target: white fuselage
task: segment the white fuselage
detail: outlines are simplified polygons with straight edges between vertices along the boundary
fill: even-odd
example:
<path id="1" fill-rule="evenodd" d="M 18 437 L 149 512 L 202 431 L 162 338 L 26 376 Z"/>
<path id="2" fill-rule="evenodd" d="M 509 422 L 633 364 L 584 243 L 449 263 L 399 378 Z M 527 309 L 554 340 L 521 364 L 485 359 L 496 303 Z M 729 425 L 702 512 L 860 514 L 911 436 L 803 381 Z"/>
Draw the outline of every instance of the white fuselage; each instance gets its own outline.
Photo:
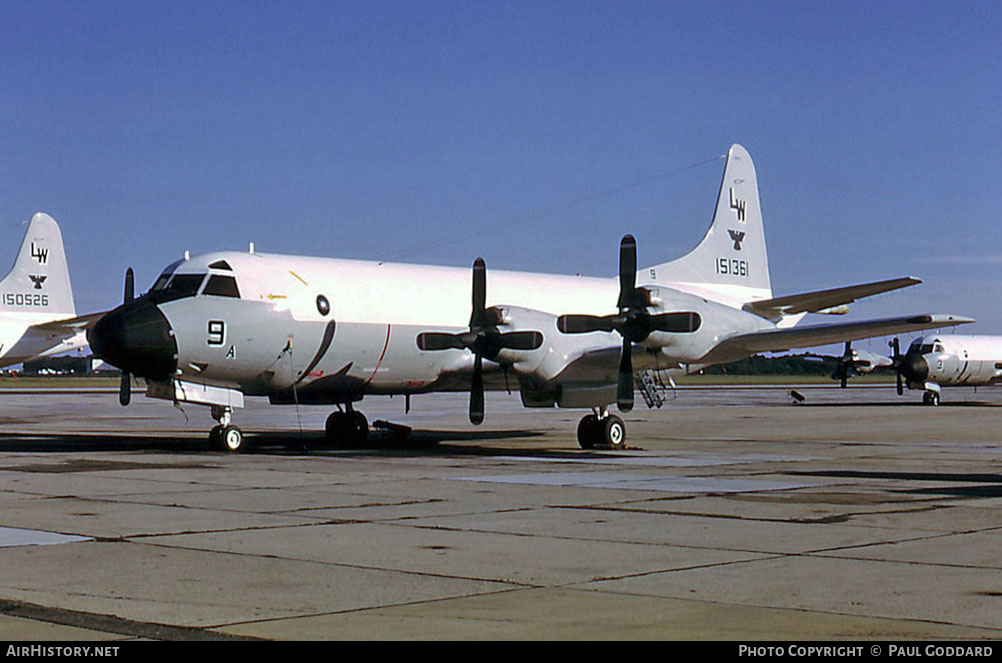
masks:
<path id="1" fill-rule="evenodd" d="M 965 385 L 969 386 L 990 384 L 1002 381 L 1002 336 L 992 336 L 950 335 L 927 336 L 915 341 L 912 345 L 928 366 L 928 375 L 924 381 L 943 386 L 952 386 Z"/>
<path id="2" fill-rule="evenodd" d="M 175 275 L 196 274 L 235 278 L 240 297 L 207 294 L 211 281 L 203 279 L 196 294 L 159 303 L 177 342 L 177 378 L 242 389 L 246 394 L 269 394 L 293 387 L 307 392 L 312 384 L 329 390 L 374 393 L 408 393 L 450 387 L 441 381 L 470 369 L 473 355 L 467 350 L 423 351 L 415 344 L 419 333 L 433 331 L 456 332 L 469 327 L 471 311 L 471 272 L 464 268 L 229 252 L 196 256 L 176 267 Z M 487 306 L 501 307 L 506 317 L 501 330 L 536 330 L 544 334 L 544 346 L 534 351 L 503 351 L 519 376 L 534 376 L 548 382 L 560 377 L 570 360 L 590 351 L 619 351 L 622 341 L 616 333 L 562 334 L 556 330 L 556 317 L 564 313 L 599 315 L 615 314 L 619 287 L 617 279 L 490 270 L 487 276 Z M 698 311 L 709 322 L 693 334 L 652 334 L 656 357 L 647 353 L 638 359 L 638 368 L 649 366 L 676 367 L 697 362 L 724 334 L 772 327 L 771 323 L 757 316 L 666 287 L 649 286 L 659 311 Z M 600 372 L 568 378 L 575 383 L 615 384 L 617 362 L 613 358 Z M 329 307 L 318 305 L 322 297 Z"/>

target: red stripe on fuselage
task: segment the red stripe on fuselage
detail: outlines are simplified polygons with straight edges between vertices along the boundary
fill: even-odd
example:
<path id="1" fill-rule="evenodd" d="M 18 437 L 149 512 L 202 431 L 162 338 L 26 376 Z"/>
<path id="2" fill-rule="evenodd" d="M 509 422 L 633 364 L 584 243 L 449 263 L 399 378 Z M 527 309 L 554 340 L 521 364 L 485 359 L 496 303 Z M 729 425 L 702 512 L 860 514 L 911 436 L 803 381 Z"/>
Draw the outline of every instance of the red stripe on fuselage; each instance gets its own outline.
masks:
<path id="1" fill-rule="evenodd" d="M 369 383 L 373 380 L 385 356 L 388 346 L 390 337 L 390 333 L 391 325 L 387 324 L 386 338 L 384 343 L 384 347 L 382 351 L 381 355 L 373 372 L 370 376 L 366 382 Z"/>

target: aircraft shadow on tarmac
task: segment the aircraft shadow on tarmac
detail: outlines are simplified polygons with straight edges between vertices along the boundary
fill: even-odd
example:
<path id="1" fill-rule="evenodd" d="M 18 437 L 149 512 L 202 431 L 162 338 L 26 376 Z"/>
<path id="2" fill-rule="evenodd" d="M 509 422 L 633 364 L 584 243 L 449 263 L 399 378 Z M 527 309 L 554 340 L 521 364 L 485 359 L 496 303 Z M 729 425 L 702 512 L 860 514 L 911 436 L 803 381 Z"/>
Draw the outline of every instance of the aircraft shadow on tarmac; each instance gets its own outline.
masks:
<path id="1" fill-rule="evenodd" d="M 1002 497 L 1002 474 L 978 474 L 879 471 L 821 470 L 817 471 L 788 472 L 784 474 L 795 476 L 824 477 L 862 479 L 876 479 L 902 481 L 941 482 L 955 484 L 976 484 L 974 485 L 950 485 L 905 489 L 895 489 L 890 491 L 918 495 L 938 495 L 975 498 Z"/>
<path id="2" fill-rule="evenodd" d="M 925 409 L 934 409 L 929 406 L 921 402 L 870 402 L 854 403 L 832 402 L 821 403 L 799 402 L 793 404 L 799 408 L 821 408 L 872 407 L 891 407 L 895 408 L 908 407 L 919 407 Z M 943 402 L 936 408 L 981 407 L 1002 407 L 1002 402 L 984 401 L 956 401 L 954 402 Z"/>
<path id="3" fill-rule="evenodd" d="M 458 431 L 407 429 L 372 429 L 366 444 L 349 447 L 333 447 L 326 441 L 324 433 L 315 431 L 247 432 L 248 454 L 290 455 L 343 452 L 403 451 L 416 452 L 436 450 L 472 454 L 512 453 L 511 447 L 501 448 L 487 445 L 459 446 L 447 443 L 507 440 L 540 437 L 544 432 L 528 430 L 497 430 Z M 154 436 L 115 432 L 48 433 L 13 432 L 0 432 L 0 452 L 64 453 L 68 452 L 151 451 L 180 454 L 201 453 L 214 456 L 224 456 L 219 452 L 210 450 L 205 439 L 182 433 L 176 435 L 164 434 Z"/>

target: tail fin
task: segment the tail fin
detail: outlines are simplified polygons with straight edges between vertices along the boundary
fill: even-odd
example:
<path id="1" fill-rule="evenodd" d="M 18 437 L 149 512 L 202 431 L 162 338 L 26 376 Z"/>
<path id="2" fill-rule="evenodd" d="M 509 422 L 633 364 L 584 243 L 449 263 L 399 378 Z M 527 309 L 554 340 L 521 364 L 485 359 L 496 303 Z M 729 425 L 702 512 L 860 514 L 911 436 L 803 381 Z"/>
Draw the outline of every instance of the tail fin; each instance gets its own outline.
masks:
<path id="1" fill-rule="evenodd" d="M 45 314 L 46 319 L 56 319 L 75 316 L 75 308 L 60 228 L 54 219 L 45 213 L 36 213 L 31 220 L 12 269 L 0 283 L 0 311 L 9 312 Z"/>
<path id="2" fill-rule="evenodd" d="M 772 297 L 763 224 L 754 165 L 748 152 L 740 145 L 734 143 L 729 150 L 712 224 L 704 237 L 694 250 L 678 259 L 643 270 L 638 274 L 642 282 L 665 285 L 739 307 L 748 302 Z"/>

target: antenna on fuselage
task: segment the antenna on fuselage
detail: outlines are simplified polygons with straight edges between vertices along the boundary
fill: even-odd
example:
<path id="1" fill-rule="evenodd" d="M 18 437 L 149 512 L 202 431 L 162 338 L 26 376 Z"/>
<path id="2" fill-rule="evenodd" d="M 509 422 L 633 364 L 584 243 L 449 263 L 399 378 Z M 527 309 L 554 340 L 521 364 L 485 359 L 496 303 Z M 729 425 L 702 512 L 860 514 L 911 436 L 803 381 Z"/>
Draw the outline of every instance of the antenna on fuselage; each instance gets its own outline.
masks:
<path id="1" fill-rule="evenodd" d="M 254 242 L 252 240 L 249 244 L 249 252 L 250 254 L 254 254 L 255 250 Z"/>

